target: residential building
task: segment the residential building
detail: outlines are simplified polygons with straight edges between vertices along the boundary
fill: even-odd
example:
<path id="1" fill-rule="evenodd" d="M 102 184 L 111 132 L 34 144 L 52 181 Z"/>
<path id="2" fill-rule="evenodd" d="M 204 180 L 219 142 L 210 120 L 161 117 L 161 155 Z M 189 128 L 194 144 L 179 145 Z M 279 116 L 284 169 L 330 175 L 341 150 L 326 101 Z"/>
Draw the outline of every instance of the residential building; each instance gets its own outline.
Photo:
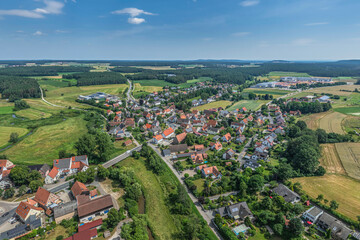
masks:
<path id="1" fill-rule="evenodd" d="M 37 218 L 41 216 L 44 212 L 44 209 L 38 206 L 37 202 L 35 202 L 31 200 L 32 201 L 20 202 L 20 203 L 16 210 L 16 214 L 23 223 L 25 223 L 28 219 L 30 216 L 34 216 Z"/>
<path id="2" fill-rule="evenodd" d="M 165 130 L 164 131 L 162 135 L 163 137 L 167 139 L 173 137 L 175 134 L 174 130 L 170 127 L 171 128 L 169 128 Z"/>
<path id="3" fill-rule="evenodd" d="M 78 181 L 76 181 L 72 187 L 71 190 L 72 193 L 75 198 L 79 195 L 89 195 L 90 193 L 86 186 L 82 183 Z"/>
<path id="4" fill-rule="evenodd" d="M 228 160 L 234 157 L 235 155 L 235 151 L 231 149 L 229 149 L 222 155 L 224 156 L 222 156 L 224 160 Z"/>
<path id="5" fill-rule="evenodd" d="M 50 214 L 49 209 L 57 206 L 61 203 L 61 199 L 56 195 L 52 193 L 41 187 L 39 187 L 35 195 L 34 200 L 34 201 L 38 203 L 39 207 L 41 207 L 45 210 L 48 215 Z"/>
<path id="6" fill-rule="evenodd" d="M 62 220 L 66 219 L 67 220 L 68 220 L 76 216 L 77 212 L 76 213 L 77 207 L 77 202 L 75 201 L 70 201 L 53 208 L 54 218 L 55 222 L 58 224 L 60 224 Z"/>
<path id="7" fill-rule="evenodd" d="M 179 144 L 183 143 L 183 142 L 185 139 L 187 135 L 184 131 L 183 133 L 176 135 L 176 136 L 173 143 L 175 144 Z"/>
<path id="8" fill-rule="evenodd" d="M 291 203 L 293 204 L 298 202 L 301 200 L 300 196 L 296 193 L 290 190 L 289 188 L 282 184 L 280 184 L 271 191 L 276 194 L 283 197 L 286 202 Z"/>
<path id="9" fill-rule="evenodd" d="M 111 195 L 106 195 L 99 197 L 92 200 L 88 197 L 87 200 L 85 196 L 82 197 L 80 196 L 77 197 L 78 205 L 78 212 L 79 220 L 81 223 L 85 223 L 93 220 L 95 217 L 104 215 L 108 213 L 113 206 L 113 203 Z"/>
<path id="10" fill-rule="evenodd" d="M 219 171 L 216 166 L 211 166 L 213 167 L 206 167 L 201 169 L 202 175 L 207 178 L 208 177 L 215 178 L 213 179 L 219 178 L 223 177 L 222 176 L 220 172 Z"/>
<path id="11" fill-rule="evenodd" d="M 253 215 L 248 206 L 246 202 L 238 202 L 240 203 L 233 204 L 229 206 L 222 207 L 216 210 L 218 214 L 220 214 L 221 217 L 225 217 L 226 216 L 232 218 L 236 220 L 244 221 L 246 217 L 250 217 L 248 218 L 253 219 Z"/>
<path id="12" fill-rule="evenodd" d="M 307 210 L 302 216 L 304 220 L 310 222 L 311 224 L 316 223 L 320 216 L 324 213 L 323 210 L 315 206 L 313 206 L 313 207 Z"/>

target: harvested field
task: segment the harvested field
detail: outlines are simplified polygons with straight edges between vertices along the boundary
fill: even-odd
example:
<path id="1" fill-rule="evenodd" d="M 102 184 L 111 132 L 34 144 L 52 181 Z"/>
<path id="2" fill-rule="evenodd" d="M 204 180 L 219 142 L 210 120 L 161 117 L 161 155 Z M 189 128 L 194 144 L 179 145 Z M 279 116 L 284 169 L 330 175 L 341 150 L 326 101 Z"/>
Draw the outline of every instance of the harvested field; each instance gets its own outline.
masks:
<path id="1" fill-rule="evenodd" d="M 305 121 L 309 129 L 315 130 L 319 128 L 320 124 L 320 120 L 329 113 L 325 112 L 320 112 L 322 113 L 317 113 L 304 116 L 301 118 L 299 119 Z"/>
<path id="2" fill-rule="evenodd" d="M 336 143 L 335 145 L 336 149 L 348 176 L 360 180 L 360 143 Z"/>
<path id="3" fill-rule="evenodd" d="M 322 157 L 320 160 L 320 164 L 326 169 L 327 173 L 331 173 L 342 174 L 346 175 L 346 173 L 341 161 L 341 160 L 336 149 L 335 144 L 323 144 L 321 145 L 322 149 Z"/>
<path id="4" fill-rule="evenodd" d="M 338 112 L 331 112 L 327 114 L 322 118 L 320 119 L 320 123 L 319 127 L 329 133 L 333 133 L 344 134 L 344 132 L 342 128 L 342 120 L 347 116 Z"/>
<path id="5" fill-rule="evenodd" d="M 305 92 L 315 93 L 319 94 L 324 93 L 332 94 L 342 96 L 348 96 L 352 94 L 352 92 L 348 92 L 342 91 L 339 90 L 343 90 L 354 91 L 355 89 L 360 87 L 356 85 L 338 85 L 340 86 L 335 86 L 325 87 L 315 88 L 304 91 Z"/>
<path id="6" fill-rule="evenodd" d="M 320 177 L 310 177 L 296 178 L 292 180 L 293 183 L 297 182 L 301 183 L 303 189 L 307 194 L 313 198 L 316 198 L 319 194 L 323 194 L 325 199 L 329 200 L 329 202 L 332 200 L 336 200 L 339 204 L 337 211 L 349 217 L 355 221 L 360 214 L 360 191 L 356 190 L 360 188 L 360 182 L 349 177 L 343 175 L 331 174 L 327 174 Z"/>

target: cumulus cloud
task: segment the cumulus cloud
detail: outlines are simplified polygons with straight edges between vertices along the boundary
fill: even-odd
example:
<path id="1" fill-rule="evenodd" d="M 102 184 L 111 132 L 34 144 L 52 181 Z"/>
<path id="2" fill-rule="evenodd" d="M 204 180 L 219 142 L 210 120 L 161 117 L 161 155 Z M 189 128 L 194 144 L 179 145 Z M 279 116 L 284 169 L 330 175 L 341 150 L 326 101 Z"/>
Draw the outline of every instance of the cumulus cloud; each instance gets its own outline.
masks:
<path id="1" fill-rule="evenodd" d="M 128 22 L 131 24 L 140 24 L 145 22 L 146 20 L 143 18 L 138 18 L 138 16 L 143 15 L 156 15 L 153 13 L 144 11 L 144 10 L 136 8 L 124 8 L 124 9 L 113 11 L 112 14 L 126 14 L 130 16 L 128 19 Z"/>
<path id="2" fill-rule="evenodd" d="M 44 33 L 40 31 L 36 31 L 36 32 L 32 34 L 35 36 L 40 36 L 44 35 Z"/>
<path id="3" fill-rule="evenodd" d="M 44 18 L 45 15 L 50 14 L 61 14 L 65 3 L 51 0 L 44 0 L 42 1 L 45 5 L 45 7 L 41 8 L 37 8 L 33 10 L 16 9 L 4 10 L 0 10 L 0 16 L 16 16 L 28 18 Z"/>
<path id="4" fill-rule="evenodd" d="M 312 23 L 308 23 L 304 25 L 306 26 L 313 26 L 326 25 L 330 23 L 327 22 L 314 22 Z"/>
<path id="5" fill-rule="evenodd" d="M 240 1 L 240 5 L 244 7 L 249 7 L 254 6 L 259 4 L 261 2 L 258 0 L 245 0 L 241 2 Z"/>

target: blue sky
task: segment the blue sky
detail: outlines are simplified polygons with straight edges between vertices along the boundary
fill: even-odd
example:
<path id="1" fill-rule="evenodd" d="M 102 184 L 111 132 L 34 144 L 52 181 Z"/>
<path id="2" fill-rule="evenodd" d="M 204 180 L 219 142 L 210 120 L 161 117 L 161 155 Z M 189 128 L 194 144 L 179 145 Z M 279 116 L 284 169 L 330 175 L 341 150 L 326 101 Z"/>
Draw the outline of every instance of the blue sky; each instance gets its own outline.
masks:
<path id="1" fill-rule="evenodd" d="M 0 0 L 0 59 L 78 59 L 161 60 L 181 59 L 185 60 L 198 59 L 236 59 L 259 60 L 284 59 L 289 60 L 328 60 L 360 58 L 360 0 L 354 0 L 152 0 Z"/>

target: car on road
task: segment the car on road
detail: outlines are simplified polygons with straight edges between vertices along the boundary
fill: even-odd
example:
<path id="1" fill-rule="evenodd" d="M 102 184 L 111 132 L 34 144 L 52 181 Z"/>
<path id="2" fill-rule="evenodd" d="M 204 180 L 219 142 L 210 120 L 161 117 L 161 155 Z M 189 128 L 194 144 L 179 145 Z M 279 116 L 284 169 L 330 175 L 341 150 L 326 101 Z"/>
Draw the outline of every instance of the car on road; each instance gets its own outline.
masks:
<path id="1" fill-rule="evenodd" d="M 7 212 L 5 213 L 1 216 L 2 218 L 7 216 L 9 213 L 10 212 Z"/>
<path id="2" fill-rule="evenodd" d="M 17 222 L 17 219 L 14 217 L 11 218 L 7 221 L 11 224 L 15 224 L 13 223 Z"/>
<path id="3" fill-rule="evenodd" d="M 129 150 L 125 153 L 130 154 L 132 152 Z"/>

